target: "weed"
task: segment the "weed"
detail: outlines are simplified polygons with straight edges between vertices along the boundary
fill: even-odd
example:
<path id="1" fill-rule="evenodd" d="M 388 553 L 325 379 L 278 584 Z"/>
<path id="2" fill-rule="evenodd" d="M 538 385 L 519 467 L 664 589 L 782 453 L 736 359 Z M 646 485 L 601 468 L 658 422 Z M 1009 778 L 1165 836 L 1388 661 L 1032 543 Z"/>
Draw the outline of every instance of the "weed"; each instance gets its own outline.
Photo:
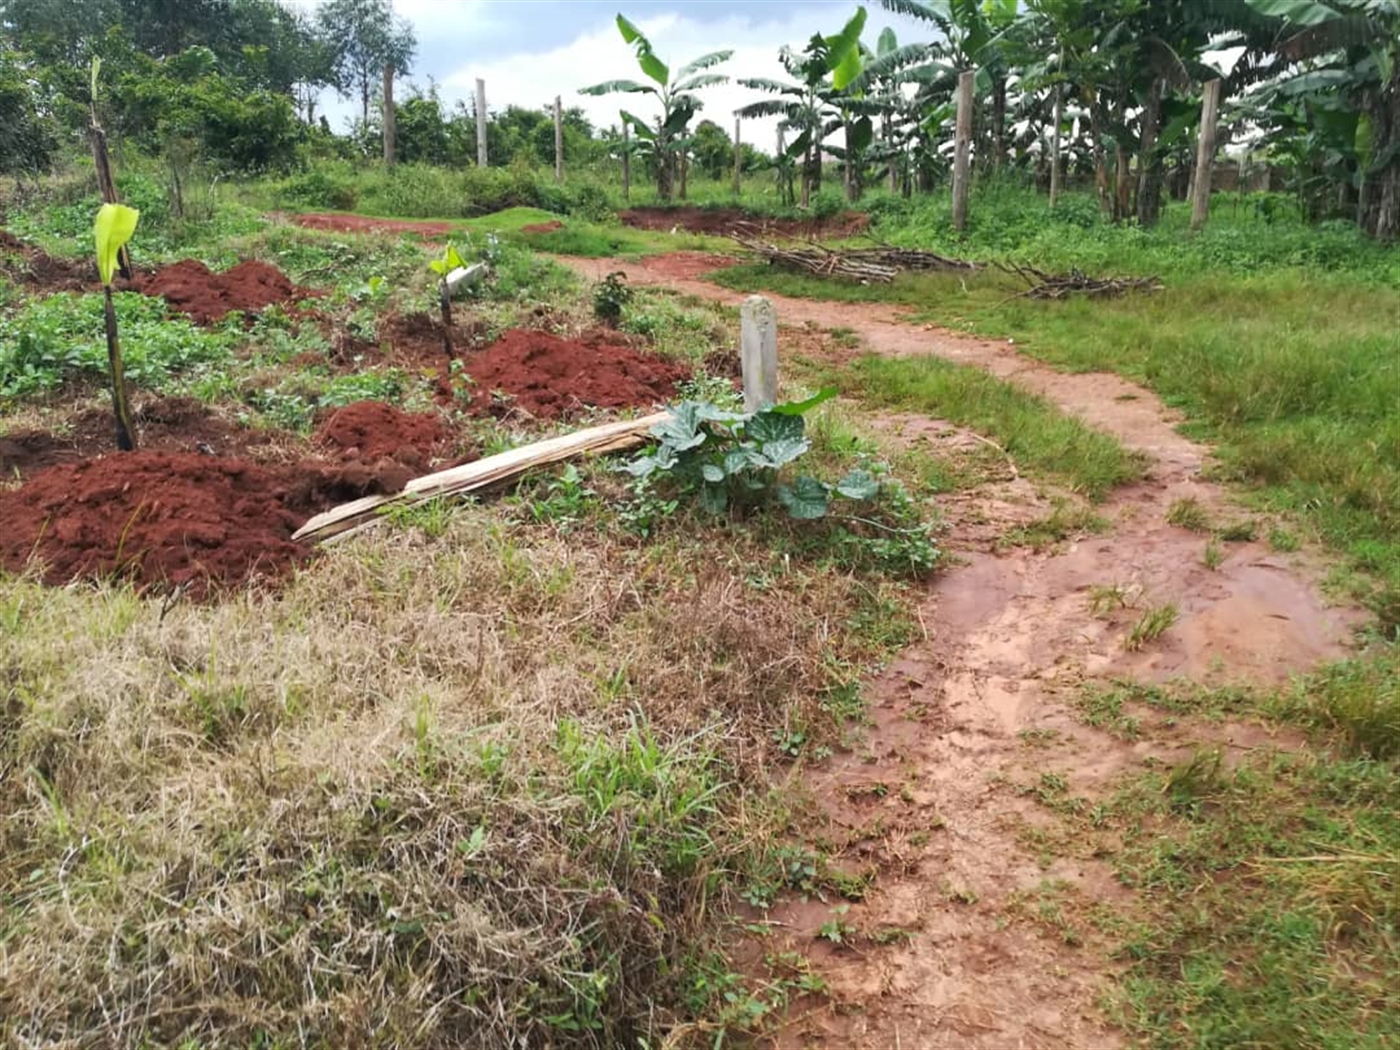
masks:
<path id="1" fill-rule="evenodd" d="M 1196 498 L 1188 497 L 1174 501 L 1169 509 L 1166 520 L 1170 524 L 1196 532 L 1205 532 L 1211 529 L 1209 514 Z"/>
<path id="2" fill-rule="evenodd" d="M 1089 588 L 1089 608 L 1095 617 L 1106 617 L 1119 610 L 1127 608 L 1134 604 L 1140 595 L 1140 588 L 1136 585 L 1116 583 L 1105 585 L 1094 585 Z"/>
<path id="3" fill-rule="evenodd" d="M 616 327 L 622 318 L 624 310 L 632 301 L 634 297 L 633 291 L 626 283 L 626 274 L 620 271 L 609 274 L 594 286 L 592 298 L 593 312 L 596 319 L 609 326 Z"/>
<path id="4" fill-rule="evenodd" d="M 1207 569 L 1214 571 L 1218 569 L 1225 559 L 1225 553 L 1217 538 L 1213 538 L 1207 543 L 1202 556 L 1203 563 Z"/>
<path id="5" fill-rule="evenodd" d="M 1109 526 L 1108 521 L 1088 508 L 1074 501 L 1060 500 L 1048 516 L 1010 530 L 998 541 L 1000 546 L 1028 546 L 1038 551 L 1048 546 L 1088 534 L 1104 532 Z"/>
<path id="6" fill-rule="evenodd" d="M 1278 552 L 1293 552 L 1299 550 L 1301 545 L 1300 541 L 1296 534 L 1284 527 L 1275 527 L 1270 530 L 1268 539 L 1272 549 Z"/>
<path id="7" fill-rule="evenodd" d="M 820 926 L 818 932 L 819 937 L 837 945 L 841 945 L 849 941 L 855 932 L 855 928 L 845 921 L 844 917 L 850 910 L 850 905 L 842 904 L 831 909 L 831 917 Z"/>
<path id="8" fill-rule="evenodd" d="M 1252 542 L 1257 536 L 1257 526 L 1253 521 L 1244 520 L 1221 528 L 1216 534 L 1219 539 L 1226 542 Z"/>
<path id="9" fill-rule="evenodd" d="M 1124 647 L 1127 651 L 1134 652 L 1141 650 L 1147 644 L 1155 640 L 1176 623 L 1178 616 L 1177 606 L 1172 602 L 1148 608 L 1133 626 L 1124 640 Z"/>

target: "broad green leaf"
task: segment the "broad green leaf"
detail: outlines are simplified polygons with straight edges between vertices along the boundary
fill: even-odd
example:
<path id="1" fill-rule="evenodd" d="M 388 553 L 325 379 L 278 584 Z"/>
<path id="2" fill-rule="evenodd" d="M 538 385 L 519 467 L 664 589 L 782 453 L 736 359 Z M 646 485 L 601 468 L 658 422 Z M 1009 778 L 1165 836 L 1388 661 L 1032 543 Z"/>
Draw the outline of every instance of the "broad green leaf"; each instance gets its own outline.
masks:
<path id="1" fill-rule="evenodd" d="M 675 86 L 674 92 L 689 92 L 698 90 L 705 87 L 726 83 L 730 79 L 726 75 L 712 74 L 703 74 L 690 77 Z"/>
<path id="2" fill-rule="evenodd" d="M 624 121 L 630 125 L 638 138 L 648 141 L 656 139 L 656 133 L 643 119 L 627 111 L 620 111 L 620 115 Z"/>
<path id="3" fill-rule="evenodd" d="M 722 483 L 726 477 L 726 472 L 724 468 L 716 464 L 710 463 L 704 463 L 701 468 L 701 472 L 702 476 L 706 482 L 717 484 Z"/>
<path id="4" fill-rule="evenodd" d="M 139 218 L 139 211 L 123 205 L 110 203 L 101 205 L 95 221 L 95 242 L 99 275 L 104 285 L 110 285 L 117 266 L 118 255 L 122 247 L 128 243 L 135 231 Z"/>
<path id="5" fill-rule="evenodd" d="M 798 458 L 810 449 L 810 442 L 804 438 L 784 438 L 764 443 L 761 448 L 761 453 L 768 466 L 777 469 Z"/>
<path id="6" fill-rule="evenodd" d="M 779 413 L 769 410 L 757 413 L 749 420 L 744 429 L 744 437 L 762 445 L 781 440 L 801 440 L 805 431 L 804 421 L 800 415 Z"/>
<path id="7" fill-rule="evenodd" d="M 801 415 L 813 408 L 838 396 L 838 389 L 834 387 L 825 387 L 812 396 L 802 401 L 788 402 L 772 406 L 766 411 L 782 415 Z"/>
<path id="8" fill-rule="evenodd" d="M 697 402 L 696 407 L 696 419 L 704 421 L 714 421 L 729 424 L 743 420 L 747 418 L 746 414 L 722 409 L 710 402 Z"/>
<path id="9" fill-rule="evenodd" d="M 632 44 L 639 41 L 649 49 L 651 44 L 635 25 L 619 13 L 616 17 L 616 23 L 625 43 Z"/>
<path id="10" fill-rule="evenodd" d="M 849 499 L 864 500 L 873 498 L 879 492 L 879 483 L 875 477 L 866 470 L 856 469 L 851 471 L 837 483 L 835 490 L 838 494 Z"/>
<path id="11" fill-rule="evenodd" d="M 728 505 L 728 490 L 722 485 L 707 484 L 702 485 L 700 492 L 700 502 L 703 508 L 712 513 L 722 513 Z"/>
<path id="12" fill-rule="evenodd" d="M 753 451 L 743 447 L 732 449 L 725 454 L 723 468 L 727 476 L 740 476 L 750 467 L 755 465 Z"/>
<path id="13" fill-rule="evenodd" d="M 1299 26 L 1308 26 L 1317 25 L 1341 17 L 1341 13 L 1325 4 L 1311 0 L 1246 0 L 1247 5 L 1261 15 L 1283 19 L 1289 24 Z"/>
<path id="14" fill-rule="evenodd" d="M 695 402 L 684 402 L 673 409 L 671 415 L 651 428 L 650 434 L 659 439 L 663 444 L 678 452 L 697 447 L 705 442 L 706 434 L 700 427 L 700 421 L 698 417 L 698 407 Z"/>
<path id="15" fill-rule="evenodd" d="M 678 79 L 686 78 L 704 69 L 710 68 L 726 61 L 733 55 L 733 50 L 722 50 L 704 55 L 688 63 L 677 72 Z"/>
<path id="16" fill-rule="evenodd" d="M 778 486 L 776 492 L 779 500 L 792 518 L 808 520 L 823 518 L 827 512 L 829 499 L 828 487 L 813 478 L 804 476 L 799 478 L 790 486 Z"/>
<path id="17" fill-rule="evenodd" d="M 580 94 L 599 95 L 624 92 L 629 93 L 655 93 L 655 88 L 627 79 L 616 80 L 603 82 L 580 89 Z"/>

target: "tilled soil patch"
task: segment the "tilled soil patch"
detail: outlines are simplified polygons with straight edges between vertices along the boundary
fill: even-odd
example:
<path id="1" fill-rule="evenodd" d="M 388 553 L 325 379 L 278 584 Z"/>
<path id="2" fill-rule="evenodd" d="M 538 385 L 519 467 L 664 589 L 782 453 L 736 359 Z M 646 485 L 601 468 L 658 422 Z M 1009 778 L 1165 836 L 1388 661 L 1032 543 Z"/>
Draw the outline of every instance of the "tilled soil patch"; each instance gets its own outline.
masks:
<path id="1" fill-rule="evenodd" d="M 42 580 L 58 586 L 76 579 L 127 578 L 144 590 L 182 588 L 191 598 L 204 599 L 252 581 L 276 584 L 312 557 L 313 547 L 291 542 L 293 531 L 317 510 L 366 495 L 398 491 L 413 472 L 391 461 L 337 465 L 308 462 L 284 466 L 263 466 L 240 458 L 140 450 L 61 464 L 38 473 L 17 489 L 0 493 L 0 567 L 17 574 L 37 564 Z"/>
<path id="2" fill-rule="evenodd" d="M 692 376 L 688 367 L 621 343 L 614 335 L 594 332 L 571 341 L 539 330 L 511 329 L 484 351 L 464 359 L 464 370 L 473 385 L 470 396 L 473 411 L 498 416 L 519 414 L 542 419 L 569 418 L 592 408 L 648 407 L 672 399 L 678 383 Z"/>
<path id="3" fill-rule="evenodd" d="M 219 321 L 231 312 L 254 313 L 275 304 L 290 304 L 315 293 L 297 286 L 276 267 L 258 260 L 246 260 L 221 273 L 215 273 L 198 260 L 186 259 L 167 266 L 151 274 L 137 274 L 127 287 L 147 295 L 163 297 L 172 309 L 186 315 L 196 324 L 207 325 Z"/>
<path id="4" fill-rule="evenodd" d="M 305 455 L 305 439 L 286 431 L 246 428 L 223 416 L 204 403 L 189 397 L 164 397 L 136 404 L 135 419 L 139 449 L 146 451 L 183 452 L 239 457 L 259 462 L 282 462 Z M 0 478 L 26 477 L 48 467 L 104 454 L 115 449 L 113 416 L 110 408 L 104 405 L 88 408 L 73 416 L 65 432 L 58 433 L 37 429 L 18 430 L 0 436 Z"/>
<path id="5" fill-rule="evenodd" d="M 864 213 L 849 211 L 825 218 L 777 218 L 755 214 L 733 207 L 704 208 L 695 206 L 645 207 L 620 212 L 618 217 L 626 225 L 636 228 L 658 231 L 683 230 L 691 233 L 727 236 L 740 230 L 806 238 L 821 237 L 847 237 L 863 232 L 869 227 L 869 217 Z"/>
<path id="6" fill-rule="evenodd" d="M 53 257 L 39 247 L 27 244 L 6 231 L 0 229 L 0 274 L 29 289 L 53 292 L 93 290 L 99 285 L 95 263 L 91 260 L 63 259 Z"/>
<path id="7" fill-rule="evenodd" d="M 432 456 L 449 438 L 448 430 L 437 415 L 429 413 L 407 413 L 383 402 L 361 401 L 333 410 L 315 434 L 315 442 L 346 460 L 373 462 L 388 459 L 415 470 L 426 471 Z"/>

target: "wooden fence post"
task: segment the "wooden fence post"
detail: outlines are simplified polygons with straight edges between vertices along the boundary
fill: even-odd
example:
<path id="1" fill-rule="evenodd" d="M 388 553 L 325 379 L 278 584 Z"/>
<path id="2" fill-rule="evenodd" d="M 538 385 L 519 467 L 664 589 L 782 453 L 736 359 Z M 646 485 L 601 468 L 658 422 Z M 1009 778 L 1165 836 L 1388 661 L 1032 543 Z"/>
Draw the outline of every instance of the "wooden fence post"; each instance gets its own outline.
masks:
<path id="1" fill-rule="evenodd" d="M 1212 185 L 1213 163 L 1216 146 L 1216 129 L 1222 81 L 1218 77 L 1204 84 L 1201 121 L 1193 189 L 1192 230 L 1198 230 L 1207 222 Z"/>
<path id="2" fill-rule="evenodd" d="M 742 155 L 740 133 L 741 135 L 741 117 L 735 116 L 734 149 L 733 191 L 736 198 L 741 195 L 741 177 Z"/>
<path id="3" fill-rule="evenodd" d="M 622 189 L 624 200 L 630 200 L 630 140 L 629 125 L 624 121 L 622 129 Z"/>
<path id="4" fill-rule="evenodd" d="M 484 79 L 476 78 L 476 121 L 477 143 L 477 164 L 483 168 L 488 166 L 486 89 Z"/>
<path id="5" fill-rule="evenodd" d="M 975 78 L 975 72 L 969 70 L 960 73 L 958 83 L 953 180 L 953 225 L 960 234 L 965 231 L 967 217 L 970 171 L 970 157 Z"/>
<path id="6" fill-rule="evenodd" d="M 395 112 L 393 95 L 394 79 L 394 67 L 390 64 L 386 64 L 383 69 L 382 132 L 383 160 L 386 167 L 391 167 L 395 164 L 396 136 Z"/>
<path id="7" fill-rule="evenodd" d="M 753 295 L 745 299 L 740 310 L 741 327 L 740 344 L 745 408 L 746 412 L 754 412 L 777 402 L 778 392 L 777 343 L 777 319 L 775 309 L 769 300 L 761 296 Z"/>
<path id="8" fill-rule="evenodd" d="M 564 163 L 562 105 L 560 96 L 556 96 L 554 104 L 555 169 L 556 181 L 562 183 L 564 176 Z"/>

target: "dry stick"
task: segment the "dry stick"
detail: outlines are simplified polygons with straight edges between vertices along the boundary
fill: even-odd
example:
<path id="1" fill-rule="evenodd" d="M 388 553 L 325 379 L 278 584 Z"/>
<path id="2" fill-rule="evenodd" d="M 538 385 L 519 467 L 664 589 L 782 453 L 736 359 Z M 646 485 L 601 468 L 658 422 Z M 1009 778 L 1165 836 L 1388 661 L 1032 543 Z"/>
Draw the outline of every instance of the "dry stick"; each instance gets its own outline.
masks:
<path id="1" fill-rule="evenodd" d="M 104 289 L 104 315 L 116 428 L 116 441 L 119 451 L 135 451 L 135 429 L 130 410 L 120 352 L 118 330 L 113 301 L 111 284 L 105 284 Z"/>
<path id="2" fill-rule="evenodd" d="M 583 455 L 625 450 L 644 443 L 648 430 L 671 416 L 669 412 L 662 411 L 632 420 L 610 423 L 543 440 L 489 457 L 412 480 L 397 494 L 365 497 L 329 510 L 309 520 L 294 534 L 293 539 L 322 540 L 381 521 L 380 508 L 395 504 L 413 505 L 433 498 L 472 492 L 505 483 L 535 468 Z"/>
<path id="3" fill-rule="evenodd" d="M 452 335 L 451 298 L 451 293 L 445 276 L 440 280 L 439 293 L 439 302 L 443 332 L 443 345 L 445 354 L 449 361 L 455 358 L 455 352 Z"/>

